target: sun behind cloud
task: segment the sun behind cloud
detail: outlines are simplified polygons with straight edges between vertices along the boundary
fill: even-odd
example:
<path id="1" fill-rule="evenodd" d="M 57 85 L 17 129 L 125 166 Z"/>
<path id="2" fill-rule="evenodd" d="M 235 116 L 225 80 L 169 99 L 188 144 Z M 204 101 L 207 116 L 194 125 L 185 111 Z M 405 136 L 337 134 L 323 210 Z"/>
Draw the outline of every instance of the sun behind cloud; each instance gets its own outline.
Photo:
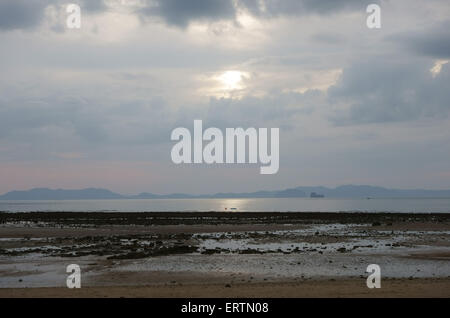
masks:
<path id="1" fill-rule="evenodd" d="M 227 90 L 233 90 L 240 89 L 244 88 L 243 81 L 248 75 L 247 73 L 235 70 L 230 70 L 223 73 L 217 78 L 222 85 L 222 89 Z"/>

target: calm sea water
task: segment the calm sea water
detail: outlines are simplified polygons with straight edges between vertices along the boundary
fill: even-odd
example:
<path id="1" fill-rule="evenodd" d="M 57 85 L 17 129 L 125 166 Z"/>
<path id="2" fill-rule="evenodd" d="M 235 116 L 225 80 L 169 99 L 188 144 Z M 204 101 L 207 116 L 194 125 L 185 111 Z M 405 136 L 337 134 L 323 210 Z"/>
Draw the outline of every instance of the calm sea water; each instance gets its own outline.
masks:
<path id="1" fill-rule="evenodd" d="M 270 212 L 275 211 L 287 212 L 291 211 L 308 212 L 337 212 L 342 211 L 383 212 L 427 212 L 450 213 L 450 198 L 415 198 L 379 199 L 342 199 L 320 198 L 254 198 L 250 199 L 178 199 L 126 200 L 71 200 L 49 201 L 0 201 L 0 211 L 17 212 L 40 211 L 110 211 L 123 212 L 166 211 L 256 211 Z"/>

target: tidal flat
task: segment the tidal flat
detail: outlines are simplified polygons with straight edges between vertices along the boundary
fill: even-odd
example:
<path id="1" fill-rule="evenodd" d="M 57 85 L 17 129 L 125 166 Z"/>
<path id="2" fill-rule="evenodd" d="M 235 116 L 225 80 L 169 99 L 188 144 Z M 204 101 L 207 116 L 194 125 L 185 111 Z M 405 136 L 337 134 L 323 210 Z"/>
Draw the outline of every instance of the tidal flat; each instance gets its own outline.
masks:
<path id="1" fill-rule="evenodd" d="M 210 212 L 144 212 L 140 213 L 104 212 L 29 212 L 25 213 L 0 213 L 0 297 L 24 296 L 35 297 L 71 296 L 102 297 L 106 296 L 173 297 L 239 297 L 271 297 L 276 289 L 278 295 L 287 297 L 394 296 L 450 296 L 450 214 L 414 213 L 352 213 Z M 77 263 L 81 268 L 82 289 L 71 293 L 66 286 L 66 266 Z M 374 291 L 366 288 L 367 268 L 371 264 L 377 264 L 381 267 L 382 289 Z"/>

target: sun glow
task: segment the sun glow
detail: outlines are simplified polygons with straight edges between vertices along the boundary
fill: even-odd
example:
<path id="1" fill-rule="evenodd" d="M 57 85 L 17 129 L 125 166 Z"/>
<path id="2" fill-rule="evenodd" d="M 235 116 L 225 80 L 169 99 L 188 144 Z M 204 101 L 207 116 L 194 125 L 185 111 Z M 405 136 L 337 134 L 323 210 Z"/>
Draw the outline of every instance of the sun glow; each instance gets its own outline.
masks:
<path id="1" fill-rule="evenodd" d="M 222 84 L 224 89 L 229 90 L 243 89 L 243 85 L 242 81 L 246 76 L 246 74 L 242 72 L 234 70 L 230 70 L 223 73 L 217 78 Z"/>
<path id="2" fill-rule="evenodd" d="M 247 92 L 251 77 L 249 73 L 242 71 L 230 69 L 231 70 L 224 70 L 210 74 L 205 74 L 197 78 L 202 82 L 201 88 L 197 92 L 202 96 L 213 96 L 217 98 L 233 98 L 238 99 L 243 97 Z"/>

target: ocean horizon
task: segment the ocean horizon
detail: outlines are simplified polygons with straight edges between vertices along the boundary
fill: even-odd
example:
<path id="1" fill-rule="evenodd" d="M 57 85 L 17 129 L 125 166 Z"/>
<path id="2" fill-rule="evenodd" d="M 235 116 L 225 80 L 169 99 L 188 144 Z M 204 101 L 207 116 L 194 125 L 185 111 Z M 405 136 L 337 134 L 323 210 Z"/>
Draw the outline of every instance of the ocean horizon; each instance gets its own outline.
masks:
<path id="1" fill-rule="evenodd" d="M 390 212 L 413 213 L 450 213 L 450 198 L 227 198 L 215 199 L 201 198 L 192 198 L 190 199 L 116 199 L 100 200 L 96 199 L 86 200 L 6 200 L 0 201 L 0 211 L 5 212 L 135 212 L 208 212 L 212 211 L 221 212 L 341 212 Z"/>

